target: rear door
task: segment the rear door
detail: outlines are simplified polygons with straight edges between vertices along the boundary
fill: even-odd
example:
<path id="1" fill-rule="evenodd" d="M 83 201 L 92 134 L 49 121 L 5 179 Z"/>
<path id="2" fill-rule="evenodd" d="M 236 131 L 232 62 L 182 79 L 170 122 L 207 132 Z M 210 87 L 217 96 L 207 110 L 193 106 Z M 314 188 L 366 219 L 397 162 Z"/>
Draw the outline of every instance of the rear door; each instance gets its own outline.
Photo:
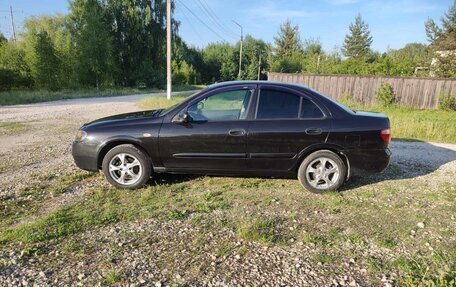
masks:
<path id="1" fill-rule="evenodd" d="M 300 152 L 311 145 L 324 142 L 329 131 L 330 125 L 330 121 L 322 108 L 309 96 L 290 88 L 264 84 L 260 85 L 256 105 L 256 109 L 254 117 L 250 123 L 247 139 L 247 151 L 249 155 L 247 166 L 248 170 L 269 171 L 287 171 L 293 168 Z"/>

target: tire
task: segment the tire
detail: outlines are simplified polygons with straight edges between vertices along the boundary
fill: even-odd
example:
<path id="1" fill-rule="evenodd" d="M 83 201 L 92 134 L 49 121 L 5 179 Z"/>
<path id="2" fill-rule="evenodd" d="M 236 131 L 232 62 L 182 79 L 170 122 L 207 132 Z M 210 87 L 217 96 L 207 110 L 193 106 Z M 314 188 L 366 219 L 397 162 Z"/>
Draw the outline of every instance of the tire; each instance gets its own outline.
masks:
<path id="1" fill-rule="evenodd" d="M 320 150 L 322 151 L 317 151 L 307 156 L 302 162 L 298 171 L 298 178 L 302 186 L 309 191 L 315 193 L 322 193 L 328 191 L 336 191 L 344 183 L 347 173 L 347 167 L 339 156 L 333 152 L 328 150 Z M 322 164 L 326 164 L 324 169 Z"/>
<path id="2" fill-rule="evenodd" d="M 118 188 L 125 189 L 136 189 L 145 185 L 150 178 L 152 171 L 150 159 L 142 150 L 130 144 L 124 144 L 116 146 L 107 152 L 107 153 L 103 159 L 102 166 L 102 170 L 106 178 L 110 184 Z"/>

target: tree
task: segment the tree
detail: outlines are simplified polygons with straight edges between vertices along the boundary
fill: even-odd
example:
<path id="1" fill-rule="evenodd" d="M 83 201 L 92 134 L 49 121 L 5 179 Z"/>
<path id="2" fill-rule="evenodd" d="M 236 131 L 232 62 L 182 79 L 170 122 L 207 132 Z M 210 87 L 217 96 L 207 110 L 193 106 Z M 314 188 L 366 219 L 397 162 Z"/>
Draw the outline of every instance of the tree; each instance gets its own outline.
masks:
<path id="1" fill-rule="evenodd" d="M 256 80 L 258 77 L 258 68 L 260 68 L 260 79 L 266 79 L 266 74 L 263 73 L 268 69 L 268 57 L 270 53 L 270 47 L 267 43 L 260 39 L 256 39 L 249 35 L 247 35 L 244 40 L 243 45 L 242 72 L 241 79 L 247 80 Z M 235 52 L 236 63 L 240 62 L 239 61 L 239 54 Z M 234 48 L 235 51 L 239 51 L 239 47 L 240 43 L 238 42 Z M 259 62 L 261 57 L 261 63 Z M 259 67 L 260 63 L 262 65 Z"/>
<path id="2" fill-rule="evenodd" d="M 111 77 L 111 69 L 110 69 L 112 50 L 112 39 L 109 28 L 109 22 L 107 21 L 104 7 L 96 0 L 76 0 L 70 4 L 70 25 L 73 39 L 73 43 L 76 60 L 76 67 L 79 84 L 88 85 L 99 87 L 100 84 L 109 84 Z"/>
<path id="3" fill-rule="evenodd" d="M 164 84 L 166 48 L 166 0 L 158 0 L 154 1 L 146 0 L 107 0 L 107 11 L 109 14 L 111 31 L 113 38 L 113 48 L 115 76 L 115 83 L 124 86 L 144 85 L 149 86 L 159 86 Z M 177 34 L 178 24 L 174 19 L 172 22 L 174 34 Z"/>
<path id="4" fill-rule="evenodd" d="M 276 37 L 274 37 L 275 45 L 273 49 L 274 55 L 270 59 L 270 67 L 271 71 L 279 72 L 293 73 L 302 71 L 303 47 L 300 37 L 299 26 L 293 26 L 289 19 L 287 21 L 281 24 L 279 31 Z"/>
<path id="5" fill-rule="evenodd" d="M 8 42 L 8 41 L 4 35 L 2 35 L 4 34 L 0 32 L 0 47 L 4 45 L 4 44 Z"/>
<path id="6" fill-rule="evenodd" d="M 431 18 L 425 23 L 425 27 L 427 38 L 431 43 L 431 47 L 434 52 L 434 57 L 433 64 L 436 74 L 443 77 L 456 77 L 456 3 L 449 7 L 448 11 L 441 17 L 442 26 L 440 28 Z"/>
<path id="7" fill-rule="evenodd" d="M 236 61 L 235 55 L 238 52 L 229 43 L 225 43 L 212 43 L 205 47 L 202 52 L 203 56 L 204 69 L 201 73 L 201 76 L 204 83 L 211 83 L 219 81 L 227 81 L 236 79 L 238 68 Z"/>
<path id="8" fill-rule="evenodd" d="M 303 49 L 302 47 L 302 43 L 300 39 L 299 26 L 293 26 L 290 20 L 288 20 L 281 25 L 277 36 L 274 37 L 275 45 L 275 56 L 280 58 L 281 57 L 289 57 L 296 53 L 302 53 Z"/>
<path id="9" fill-rule="evenodd" d="M 319 39 L 309 38 L 304 41 L 303 47 L 303 51 L 304 55 L 318 55 L 323 54 L 323 50 L 322 45 Z"/>
<path id="10" fill-rule="evenodd" d="M 38 87 L 54 90 L 60 88 L 59 77 L 60 62 L 53 44 L 47 32 L 45 31 L 40 31 L 35 36 L 31 46 L 31 50 L 28 54 L 28 64 L 31 69 L 31 73 Z"/>
<path id="11" fill-rule="evenodd" d="M 355 23 L 351 23 L 349 27 L 349 34 L 346 35 L 343 46 L 342 51 L 345 56 L 352 58 L 361 58 L 368 55 L 372 41 L 372 37 L 369 30 L 368 23 L 364 22 L 360 14 L 358 14 L 355 19 Z"/>
<path id="12" fill-rule="evenodd" d="M 24 23 L 25 28 L 25 32 L 17 43 L 23 45 L 25 50 L 25 56 L 27 64 L 31 70 L 35 84 L 43 88 L 39 80 L 35 79 L 36 73 L 36 65 L 37 53 L 37 46 L 38 35 L 45 32 L 45 38 L 40 38 L 42 45 L 45 41 L 49 41 L 49 47 L 52 47 L 52 54 L 57 59 L 51 63 L 58 65 L 52 68 L 52 82 L 53 89 L 69 87 L 74 86 L 75 82 L 74 70 L 75 64 L 75 58 L 72 52 L 72 45 L 71 38 L 67 24 L 67 17 L 59 14 L 51 16 L 37 16 L 26 19 Z M 43 33 L 40 37 L 44 36 Z"/>

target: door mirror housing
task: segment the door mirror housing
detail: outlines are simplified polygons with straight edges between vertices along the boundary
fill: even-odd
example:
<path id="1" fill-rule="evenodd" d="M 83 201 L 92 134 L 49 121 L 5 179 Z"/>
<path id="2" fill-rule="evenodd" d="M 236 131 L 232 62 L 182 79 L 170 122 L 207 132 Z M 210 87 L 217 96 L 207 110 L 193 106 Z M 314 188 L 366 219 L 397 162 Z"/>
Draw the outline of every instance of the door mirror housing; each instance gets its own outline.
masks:
<path id="1" fill-rule="evenodd" d="M 182 124 L 190 122 L 189 121 L 190 117 L 187 111 L 182 111 L 177 116 L 176 115 L 172 121 L 174 123 Z"/>

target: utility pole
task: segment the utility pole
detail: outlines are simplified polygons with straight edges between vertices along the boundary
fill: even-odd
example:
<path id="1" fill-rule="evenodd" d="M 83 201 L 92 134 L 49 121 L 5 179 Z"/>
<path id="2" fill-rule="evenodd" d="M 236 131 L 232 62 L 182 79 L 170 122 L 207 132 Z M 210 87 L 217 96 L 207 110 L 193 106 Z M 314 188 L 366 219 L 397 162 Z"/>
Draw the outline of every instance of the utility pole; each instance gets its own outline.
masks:
<path id="1" fill-rule="evenodd" d="M 171 1 L 173 0 L 167 0 L 167 99 L 169 100 L 171 99 L 172 81 L 171 59 L 171 40 L 172 42 L 171 33 L 171 5 Z"/>
<path id="2" fill-rule="evenodd" d="M 14 16 L 12 8 L 12 6 L 10 6 L 10 16 L 11 20 L 12 32 L 13 41 L 16 42 L 16 33 L 14 20 Z"/>
<path id="3" fill-rule="evenodd" d="M 239 65 L 239 72 L 238 77 L 239 81 L 241 79 L 242 69 L 242 59 L 243 41 L 243 28 L 240 24 L 233 20 L 232 20 L 236 25 L 240 27 L 241 32 L 240 47 Z"/>
<path id="4" fill-rule="evenodd" d="M 261 64 L 261 52 L 259 55 L 258 73 L 257 80 L 260 80 L 260 76 Z"/>

